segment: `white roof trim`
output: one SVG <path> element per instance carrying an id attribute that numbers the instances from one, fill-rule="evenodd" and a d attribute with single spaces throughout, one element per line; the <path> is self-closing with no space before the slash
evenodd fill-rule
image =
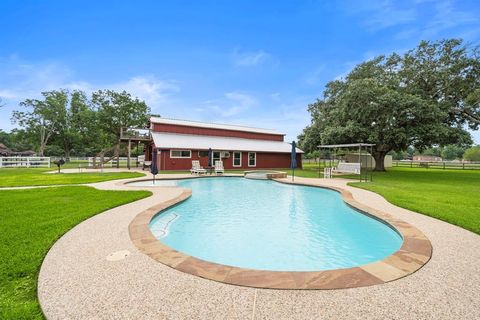
<path id="1" fill-rule="evenodd" d="M 279 135 L 286 135 L 275 130 L 258 128 L 251 127 L 245 126 L 211 123 L 204 122 L 185 120 L 172 119 L 157 117 L 150 117 L 150 123 L 168 124 L 184 126 L 197 127 L 218 129 L 238 131 L 259 133 Z"/>
<path id="2" fill-rule="evenodd" d="M 290 153 L 292 148 L 290 143 L 279 141 L 262 140 L 215 136 L 194 135 L 170 133 L 152 132 L 152 136 L 155 146 L 155 147 L 163 149 L 178 149 L 201 150 L 207 150 L 211 147 L 213 150 L 228 151 L 239 151 L 285 153 Z M 296 148 L 297 153 L 303 153 L 301 149 Z"/>

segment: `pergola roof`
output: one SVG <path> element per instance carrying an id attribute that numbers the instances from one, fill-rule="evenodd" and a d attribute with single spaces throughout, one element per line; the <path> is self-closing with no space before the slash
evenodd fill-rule
<path id="1" fill-rule="evenodd" d="M 352 144 L 342 144 L 324 145 L 319 145 L 318 148 L 338 148 L 359 147 L 368 147 L 375 146 L 375 144 L 363 143 L 354 143 Z"/>

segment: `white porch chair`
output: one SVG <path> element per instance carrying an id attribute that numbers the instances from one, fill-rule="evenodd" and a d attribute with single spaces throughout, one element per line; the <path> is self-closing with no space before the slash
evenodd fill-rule
<path id="1" fill-rule="evenodd" d="M 206 169 L 200 166 L 200 161 L 198 160 L 192 160 L 192 168 L 190 170 L 191 174 L 197 174 L 206 173 Z"/>
<path id="2" fill-rule="evenodd" d="M 223 161 L 215 161 L 215 166 L 214 171 L 215 169 L 215 174 L 224 174 L 224 172 Z"/>

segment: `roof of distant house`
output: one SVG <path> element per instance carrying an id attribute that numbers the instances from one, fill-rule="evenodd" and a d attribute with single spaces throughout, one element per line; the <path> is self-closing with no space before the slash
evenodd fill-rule
<path id="1" fill-rule="evenodd" d="M 167 124 L 184 126 L 216 129 L 237 131 L 258 133 L 278 135 L 286 135 L 282 133 L 275 130 L 236 125 L 224 124 L 213 123 L 196 121 L 186 120 L 173 119 L 157 117 L 151 117 L 150 120 L 151 123 Z"/>

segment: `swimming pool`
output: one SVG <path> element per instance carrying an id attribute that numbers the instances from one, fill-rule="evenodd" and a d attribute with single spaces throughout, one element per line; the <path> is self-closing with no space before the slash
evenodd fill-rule
<path id="1" fill-rule="evenodd" d="M 251 269 L 275 271 L 314 271 L 347 268 L 366 264 L 385 258 L 399 249 L 403 241 L 400 235 L 388 225 L 365 215 L 349 207 L 337 192 L 320 188 L 282 184 L 274 181 L 254 180 L 239 178 L 219 177 L 179 180 L 169 184 L 192 189 L 192 196 L 187 200 L 160 213 L 150 223 L 150 230 L 162 242 L 176 250 L 200 259 L 221 264 Z"/>

